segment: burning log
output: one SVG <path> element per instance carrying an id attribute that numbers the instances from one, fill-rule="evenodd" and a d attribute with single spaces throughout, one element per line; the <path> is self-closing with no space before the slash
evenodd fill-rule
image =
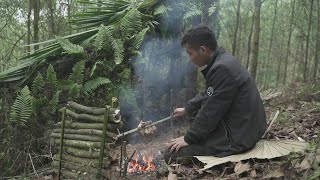
<path id="1" fill-rule="evenodd" d="M 105 108 L 101 108 L 91 107 L 85 106 L 72 101 L 68 101 L 69 108 L 70 107 L 74 109 L 88 114 L 97 115 L 103 115 L 105 111 Z M 116 113 L 117 109 L 113 108 L 110 108 L 110 113 L 113 114 L 118 114 Z"/>
<path id="2" fill-rule="evenodd" d="M 64 146 L 72 147 L 77 148 L 89 150 L 92 149 L 99 149 L 101 143 L 99 142 L 82 141 L 77 140 L 64 140 L 63 145 L 64 143 Z M 55 144 L 59 146 L 60 144 L 60 143 L 59 139 L 56 139 L 54 140 Z M 106 149 L 110 149 L 108 144 L 107 146 L 106 144 Z"/>
<path id="3" fill-rule="evenodd" d="M 92 135 L 102 137 L 102 132 L 101 130 L 91 129 L 66 129 L 64 130 L 66 134 L 71 134 L 88 135 Z M 110 139 L 114 141 L 118 140 L 117 139 L 117 135 L 109 132 L 106 132 L 106 136 Z M 61 133 L 61 129 L 54 129 L 53 132 L 56 133 Z"/>
<path id="4" fill-rule="evenodd" d="M 66 109 L 66 115 L 67 115 L 77 120 L 85 120 L 93 122 L 98 122 L 103 123 L 104 121 L 104 116 L 102 115 L 98 116 L 86 114 L 79 114 L 68 109 Z M 109 117 L 108 122 L 113 123 L 122 123 L 120 115 L 114 114 L 109 114 Z M 61 112 L 62 112 L 62 109 L 58 110 Z"/>
<path id="5" fill-rule="evenodd" d="M 65 127 L 71 128 L 74 129 L 93 129 L 102 130 L 103 128 L 103 123 L 79 123 L 70 121 L 66 121 L 65 123 Z M 110 130 L 115 130 L 121 128 L 122 125 L 120 124 L 108 123 L 107 129 Z M 61 127 L 62 123 L 60 122 L 59 122 L 55 125 L 57 127 Z"/>

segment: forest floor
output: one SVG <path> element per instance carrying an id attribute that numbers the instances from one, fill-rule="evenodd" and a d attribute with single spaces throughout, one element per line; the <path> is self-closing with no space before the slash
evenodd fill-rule
<path id="1" fill-rule="evenodd" d="M 208 170 L 201 173 L 198 170 L 204 165 L 200 163 L 195 163 L 188 166 L 176 165 L 173 167 L 165 164 L 162 155 L 165 150 L 165 143 L 169 141 L 174 136 L 169 128 L 160 132 L 155 136 L 146 138 L 139 136 L 135 136 L 133 141 L 127 147 L 129 157 L 135 150 L 141 154 L 153 154 L 153 162 L 156 167 L 154 171 L 135 173 L 128 173 L 126 178 L 131 180 L 172 179 L 305 179 L 308 177 L 316 176 L 320 171 L 320 157 L 319 146 L 319 139 L 317 134 L 320 129 L 320 89 L 312 85 L 295 84 L 295 85 L 278 91 L 275 96 L 267 98 L 265 102 L 265 108 L 269 120 L 278 109 L 280 113 L 276 121 L 273 125 L 268 137 L 270 139 L 286 139 L 304 141 L 308 142 L 308 147 L 306 151 L 301 153 L 294 153 L 284 157 L 267 160 L 248 160 L 237 163 L 226 163 L 221 165 L 215 166 Z M 115 165 L 109 176 L 113 179 L 119 179 L 119 166 Z M 180 129 L 182 136 L 188 127 L 188 122 L 174 125 Z M 238 168 L 240 163 L 246 168 Z M 118 148 L 116 156 L 119 156 L 120 149 Z"/>

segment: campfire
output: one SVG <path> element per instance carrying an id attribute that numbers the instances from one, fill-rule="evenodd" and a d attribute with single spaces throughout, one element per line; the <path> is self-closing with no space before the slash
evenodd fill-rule
<path id="1" fill-rule="evenodd" d="M 153 160 L 154 158 L 152 153 L 146 153 L 140 154 L 139 152 L 135 151 L 133 156 L 129 162 L 128 165 L 127 172 L 130 173 L 144 173 L 152 171 L 154 171 L 156 168 L 155 163 L 154 165 Z"/>

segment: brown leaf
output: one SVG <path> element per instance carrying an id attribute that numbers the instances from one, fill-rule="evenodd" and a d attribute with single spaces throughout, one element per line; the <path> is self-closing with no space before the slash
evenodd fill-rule
<path id="1" fill-rule="evenodd" d="M 305 159 L 301 162 L 300 167 L 302 170 L 306 170 L 306 169 L 310 168 L 310 164 L 307 158 L 308 157 L 304 158 Z"/>
<path id="2" fill-rule="evenodd" d="M 263 179 L 277 178 L 284 177 L 285 174 L 284 173 L 282 170 L 278 169 L 279 170 L 276 170 L 268 174 L 267 176 L 263 177 Z"/>
<path id="3" fill-rule="evenodd" d="M 250 177 L 252 178 L 256 178 L 257 176 L 256 170 L 254 169 L 250 171 Z"/>
<path id="4" fill-rule="evenodd" d="M 235 167 L 234 170 L 235 173 L 239 175 L 249 170 L 250 170 L 250 164 L 248 163 L 243 164 L 242 162 L 238 162 Z"/>
<path id="5" fill-rule="evenodd" d="M 296 109 L 291 105 L 289 106 L 288 106 L 287 110 L 290 111 L 294 111 Z"/>
<path id="6" fill-rule="evenodd" d="M 178 180 L 177 174 L 172 174 L 174 173 L 170 172 L 169 171 L 168 180 Z"/>

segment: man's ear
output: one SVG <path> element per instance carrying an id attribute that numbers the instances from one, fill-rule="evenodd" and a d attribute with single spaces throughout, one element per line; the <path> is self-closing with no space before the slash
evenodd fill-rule
<path id="1" fill-rule="evenodd" d="M 200 46 L 200 48 L 203 54 L 204 52 L 205 54 L 205 47 L 204 46 Z"/>

